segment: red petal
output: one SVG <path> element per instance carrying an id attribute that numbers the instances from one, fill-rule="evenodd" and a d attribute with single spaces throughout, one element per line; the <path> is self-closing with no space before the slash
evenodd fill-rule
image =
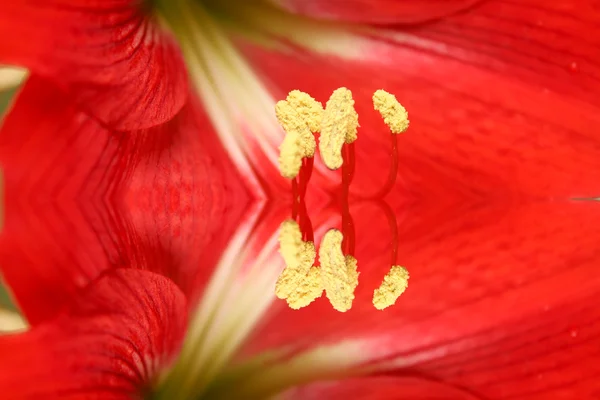
<path id="1" fill-rule="evenodd" d="M 0 159 L 4 174 L 5 196 L 5 220 L 0 243 L 0 252 L 2 273 L 29 321 L 34 324 L 52 315 L 83 286 L 95 279 L 100 272 L 119 259 L 119 215 L 111 212 L 115 182 L 119 177 L 115 162 L 119 154 L 119 141 L 93 120 L 73 106 L 69 97 L 41 78 L 34 76 L 28 80 L 4 123 L 0 137 Z"/>
<path id="2" fill-rule="evenodd" d="M 17 400 L 34 398 L 55 399 L 123 399 L 138 398 L 155 383 L 159 373 L 168 365 L 179 350 L 187 322 L 185 297 L 177 287 L 166 278 L 149 272 L 119 269 L 107 274 L 88 287 L 66 312 L 50 323 L 43 324 L 24 334 L 0 337 L 0 391 L 4 397 Z"/>
<path id="3" fill-rule="evenodd" d="M 358 267 L 361 274 L 354 307 L 346 314 L 335 313 L 324 297 L 297 313 L 277 301 L 245 350 L 245 356 L 276 347 L 300 351 L 334 343 L 353 342 L 360 352 L 338 361 L 343 366 L 365 365 L 427 376 L 448 385 L 465 388 L 483 398 L 591 398 L 600 390 L 597 362 L 599 312 L 594 302 L 600 293 L 600 281 L 594 272 L 600 262 L 598 251 L 600 207 L 599 203 L 576 203 L 565 199 L 598 195 L 600 178 L 600 138 L 595 127 L 600 125 L 598 101 L 600 64 L 594 33 L 598 14 L 590 4 L 574 6 L 532 0 L 516 3 L 489 1 L 470 11 L 401 32 L 388 31 L 387 42 L 371 37 L 360 61 L 343 61 L 296 50 L 295 54 L 280 54 L 248 46 L 244 50 L 267 81 L 276 83 L 275 97 L 282 98 L 288 90 L 302 89 L 324 102 L 335 87 L 346 86 L 355 93 L 360 124 L 354 194 L 373 193 L 383 185 L 390 164 L 388 131 L 372 108 L 371 94 L 381 87 L 395 94 L 410 112 L 411 128 L 400 139 L 400 168 L 398 187 L 386 198 L 393 210 L 387 211 L 382 203 L 349 201 L 355 220 Z M 409 288 L 394 307 L 381 312 L 374 309 L 370 299 L 391 265 L 390 231 L 386 213 L 397 216 L 399 227 L 399 262 L 411 273 Z M 314 222 L 319 210 L 308 210 Z"/>
<path id="4" fill-rule="evenodd" d="M 0 18 L 0 62 L 25 66 L 35 73 L 52 79 L 65 90 L 86 110 L 103 122 L 122 130 L 140 129 L 156 125 L 172 118 L 182 107 L 188 94 L 187 75 L 180 53 L 173 39 L 161 29 L 157 23 L 137 1 L 125 0 L 97 1 L 69 0 L 57 0 L 47 1 L 42 5 L 26 0 L 18 0 L 4 3 Z"/>
<path id="5" fill-rule="evenodd" d="M 481 0 L 343 0 L 271 0 L 276 4 L 291 12 L 316 18 L 357 22 L 378 23 L 410 23 L 426 21 L 448 15 L 468 8 Z"/>
<path id="6" fill-rule="evenodd" d="M 600 204 L 595 202 L 566 203 L 492 204 L 478 208 L 447 209 L 422 205 L 410 208 L 400 203 L 392 208 L 399 222 L 399 264 L 405 266 L 411 273 L 409 287 L 394 306 L 383 311 L 376 311 L 371 303 L 372 294 L 391 265 L 390 229 L 383 205 L 374 203 L 358 204 L 352 208 L 356 230 L 356 255 L 361 276 L 353 308 L 345 314 L 335 312 L 324 297 L 301 311 L 293 311 L 277 302 L 264 325 L 254 335 L 245 354 L 280 346 L 299 351 L 329 343 L 359 342 L 361 354 L 339 362 L 375 366 L 383 363 L 404 373 L 419 373 L 449 385 L 466 388 L 484 398 L 506 398 L 543 399 L 556 393 L 565 394 L 566 398 L 588 398 L 600 388 L 600 376 L 595 353 L 600 345 L 600 312 L 595 305 L 600 292 L 600 280 L 595 272 L 600 261 L 596 246 L 600 239 Z"/>
<path id="7" fill-rule="evenodd" d="M 282 400 L 294 399 L 303 400 L 329 399 L 334 400 L 350 399 L 357 400 L 390 400 L 394 399 L 415 400 L 477 400 L 478 397 L 458 388 L 441 384 L 433 380 L 414 377 L 368 377 L 329 382 L 320 382 L 292 389 L 281 395 Z"/>
<path id="8" fill-rule="evenodd" d="M 1 270 L 29 321 L 34 324 L 51 317 L 85 285 L 111 266 L 132 266 L 163 273 L 170 276 L 189 293 L 195 288 L 193 278 L 206 279 L 245 207 L 248 197 L 236 173 L 206 121 L 204 114 L 194 105 L 186 106 L 179 115 L 167 124 L 144 131 L 116 134 L 105 129 L 73 105 L 68 96 L 38 77 L 31 77 L 5 122 L 0 140 L 0 158 L 5 174 L 6 220 L 0 243 Z"/>
<path id="9" fill-rule="evenodd" d="M 600 194 L 600 139 L 596 127 L 600 125 L 600 104 L 597 100 L 600 89 L 600 55 L 594 42 L 596 27 L 591 21 L 600 17 L 590 6 L 559 8 L 560 4 L 530 0 L 525 3 L 486 2 L 467 12 L 402 31 L 387 31 L 388 39 L 356 43 L 364 51 L 361 60 L 350 61 L 298 51 L 291 54 L 278 53 L 246 45 L 246 53 L 265 80 L 276 85 L 275 98 L 284 98 L 288 91 L 299 88 L 324 102 L 335 88 L 345 86 L 353 91 L 361 126 L 356 144 L 357 162 L 354 190 L 373 194 L 387 177 L 390 149 L 388 129 L 372 106 L 371 96 L 376 89 L 382 88 L 395 94 L 408 110 L 411 126 L 399 139 L 400 157 L 399 195 L 425 197 L 438 201 L 470 202 L 485 199 L 532 197 L 592 197 Z"/>
<path id="10" fill-rule="evenodd" d="M 167 150 L 158 152 L 136 164 L 129 179 L 124 183 L 123 195 L 126 210 L 136 231 L 134 241 L 135 246 L 141 245 L 140 251 L 133 251 L 143 259 L 134 261 L 143 263 L 146 258 L 166 257 L 165 266 L 158 271 L 168 276 L 178 284 L 187 295 L 196 298 L 202 291 L 233 234 L 240 225 L 251 203 L 250 194 L 244 186 L 239 173 L 229 159 L 217 137 L 208 117 L 196 99 L 191 96 L 191 100 L 172 123 L 178 126 Z"/>

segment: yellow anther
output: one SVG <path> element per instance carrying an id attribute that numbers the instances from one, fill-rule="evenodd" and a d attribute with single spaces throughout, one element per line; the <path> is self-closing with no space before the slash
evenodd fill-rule
<path id="1" fill-rule="evenodd" d="M 287 100 L 278 101 L 275 108 L 277 119 L 285 131 L 286 135 L 280 149 L 279 166 L 280 164 L 280 172 L 285 178 L 292 179 L 298 175 L 302 164 L 302 157 L 313 157 L 316 149 L 316 142 L 313 133 L 310 131 L 316 132 L 321 122 L 323 110 L 321 104 L 305 93 L 295 90 L 288 95 Z"/>
<path id="2" fill-rule="evenodd" d="M 275 288 L 275 294 L 277 298 L 284 300 L 290 295 L 294 288 L 300 278 L 300 274 L 298 273 L 296 269 L 286 266 L 278 278 Z"/>
<path id="3" fill-rule="evenodd" d="M 405 132 L 409 126 L 408 114 L 406 110 L 397 100 L 395 96 L 381 89 L 374 92 L 373 99 L 374 108 L 380 113 L 386 124 L 390 129 L 392 133 L 397 134 Z"/>
<path id="4" fill-rule="evenodd" d="M 296 133 L 286 135 L 280 147 L 279 166 L 280 172 L 283 177 L 289 179 L 293 179 L 298 175 L 302 165 L 302 153 L 300 139 Z"/>
<path id="5" fill-rule="evenodd" d="M 307 125 L 312 132 L 319 132 L 321 125 L 324 110 L 322 104 L 314 99 L 308 94 L 297 90 L 293 90 L 288 95 L 286 101 L 297 113 L 300 117 Z"/>
<path id="6" fill-rule="evenodd" d="M 314 263 L 316 256 L 316 252 L 314 244 L 311 242 L 302 242 L 302 243 L 295 259 L 289 259 L 285 255 L 286 266 L 279 277 L 276 286 L 275 293 L 278 298 L 285 300 L 306 277 Z"/>
<path id="7" fill-rule="evenodd" d="M 299 282 L 287 296 L 287 302 L 290 308 L 295 309 L 299 309 L 307 306 L 322 295 L 323 291 L 323 283 L 321 273 L 321 269 L 313 266 L 309 270 L 308 274 L 302 276 L 302 278 Z"/>
<path id="8" fill-rule="evenodd" d="M 315 121 L 307 121 L 302 113 L 306 114 L 308 112 L 305 107 L 299 105 L 300 110 L 296 109 L 292 104 L 286 101 L 279 101 L 276 105 L 276 116 L 279 122 L 284 129 L 287 135 L 293 135 L 297 136 L 299 141 L 301 154 L 304 157 L 313 157 L 315 152 L 316 144 L 314 136 L 309 128 L 309 124 L 314 125 Z"/>
<path id="9" fill-rule="evenodd" d="M 374 306 L 379 310 L 382 310 L 390 306 L 394 305 L 399 296 L 405 291 L 408 285 L 409 274 L 407 270 L 400 266 L 393 266 L 384 278 L 384 279 L 380 287 L 374 291 L 373 302 Z"/>
<path id="10" fill-rule="evenodd" d="M 323 284 L 327 297 L 334 308 L 341 312 L 347 311 L 351 308 L 354 297 L 354 292 L 358 284 L 357 260 L 353 257 L 349 255 L 344 257 L 341 247 L 343 236 L 341 232 L 335 229 L 330 229 L 324 236 L 319 249 L 319 258 L 322 270 Z"/>
<path id="11" fill-rule="evenodd" d="M 326 166 L 331 169 L 337 169 L 343 164 L 342 151 L 342 147 L 344 143 L 352 143 L 357 139 L 358 115 L 353 107 L 355 103 L 349 90 L 345 88 L 340 88 L 334 91 L 327 103 L 323 117 L 321 127 L 321 133 L 319 147 L 320 154 Z"/>
<path id="12" fill-rule="evenodd" d="M 280 227 L 279 237 L 280 247 L 280 252 L 287 266 L 290 266 L 296 268 L 300 261 L 302 251 L 304 250 L 303 246 L 302 235 L 299 225 L 296 221 L 289 219 L 283 222 Z"/>
<path id="13" fill-rule="evenodd" d="M 310 268 L 314 264 L 316 257 L 316 251 L 315 246 L 313 242 L 309 241 L 310 242 L 303 242 L 303 247 L 300 254 L 300 262 L 298 266 L 298 271 L 303 274 L 307 274 Z"/>
<path id="14" fill-rule="evenodd" d="M 313 266 L 316 256 L 316 250 L 313 242 L 303 242 L 301 232 L 299 226 L 294 220 L 287 220 L 282 223 L 279 236 L 280 246 L 280 252 L 286 264 L 285 268 L 280 275 L 276 283 L 275 292 L 276 296 L 281 299 L 286 299 L 291 308 L 297 309 L 305 306 L 309 304 L 321 295 L 323 288 L 320 275 L 320 268 L 313 272 Z"/>

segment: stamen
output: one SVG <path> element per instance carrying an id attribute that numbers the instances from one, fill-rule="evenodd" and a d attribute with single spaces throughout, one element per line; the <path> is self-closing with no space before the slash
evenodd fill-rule
<path id="1" fill-rule="evenodd" d="M 384 198 L 395 185 L 396 181 L 396 177 L 398 172 L 398 156 L 397 135 L 392 133 L 391 137 L 392 145 L 391 158 L 392 156 L 391 164 L 392 164 L 389 171 L 388 178 L 384 186 L 379 189 L 371 198 L 376 199 L 380 199 Z"/>
<path id="2" fill-rule="evenodd" d="M 392 133 L 391 138 L 391 164 L 386 182 L 377 192 L 372 195 L 365 195 L 357 194 L 353 197 L 364 199 L 381 199 L 385 197 L 394 186 L 396 181 L 398 166 L 398 155 L 397 134 L 402 133 L 408 129 L 409 125 L 408 114 L 404 107 L 397 101 L 395 96 L 381 89 L 375 92 L 373 96 L 373 102 L 375 110 L 379 112 Z M 354 154 L 349 152 L 346 157 L 349 165 L 354 169 Z"/>
<path id="3" fill-rule="evenodd" d="M 300 205 L 301 198 L 299 192 L 297 179 L 293 178 L 295 179 L 292 179 L 292 219 L 296 220 L 298 218 L 298 214 Z"/>
<path id="4" fill-rule="evenodd" d="M 343 313 L 351 308 L 358 281 L 357 261 L 354 257 L 354 228 L 348 200 L 355 167 L 354 147 L 353 143 L 357 138 L 358 119 L 351 92 L 344 87 L 333 92 L 323 112 L 321 104 L 305 93 L 298 91 L 291 91 L 286 100 L 278 103 L 276 107 L 277 118 L 286 131 L 286 136 L 281 146 L 280 167 L 283 176 L 293 178 L 292 189 L 294 198 L 292 214 L 297 221 L 287 221 L 282 224 L 281 251 L 287 266 L 279 277 L 276 287 L 277 298 L 286 299 L 291 308 L 298 309 L 309 304 L 321 295 L 324 290 L 333 308 Z M 320 128 L 319 150 L 324 163 L 330 169 L 342 168 L 342 185 L 341 206 L 343 234 L 334 228 L 328 231 L 323 238 L 319 251 L 320 268 L 313 265 L 315 257 L 312 229 L 304 201 L 308 182 L 311 174 L 316 140 L 310 131 L 315 132 Z M 381 199 L 390 191 L 396 181 L 398 162 L 397 134 L 407 131 L 409 125 L 408 114 L 394 96 L 382 90 L 377 90 L 373 96 L 374 109 L 379 112 L 392 133 L 392 163 L 386 184 L 373 196 L 357 195 L 360 199 Z M 389 207 L 384 207 L 389 219 L 393 239 L 392 266 L 379 288 L 374 291 L 373 302 L 376 308 L 381 310 L 395 304 L 396 300 L 407 288 L 409 275 L 406 269 L 397 265 L 397 230 L 395 218 Z"/>
<path id="5" fill-rule="evenodd" d="M 343 164 L 342 149 L 342 145 L 352 143 L 357 139 L 358 115 L 353 107 L 355 103 L 349 90 L 345 88 L 340 88 L 334 91 L 327 103 L 323 117 L 321 127 L 321 133 L 319 145 L 319 150 L 324 163 L 328 168 L 333 170 L 337 169 Z"/>
<path id="6" fill-rule="evenodd" d="M 302 198 L 300 203 L 300 207 L 299 218 L 300 229 L 302 233 L 302 241 L 314 241 L 313 230 L 311 221 L 306 208 L 306 204 Z"/>
<path id="7" fill-rule="evenodd" d="M 349 196 L 349 182 L 345 181 L 346 171 L 347 167 L 345 163 L 342 168 L 343 172 L 342 173 L 342 195 L 340 199 L 341 203 L 342 229 L 343 235 L 342 250 L 344 254 L 354 255 L 355 246 L 355 232 L 353 219 L 349 207 L 348 194 Z"/>
<path id="8" fill-rule="evenodd" d="M 390 129 L 393 134 L 397 134 L 405 132 L 409 126 L 408 114 L 406 110 L 397 100 L 395 96 L 381 89 L 375 92 L 373 96 L 373 102 L 375 110 L 379 111 L 385 123 Z"/>
<path id="9" fill-rule="evenodd" d="M 300 192 L 300 196 L 304 197 L 306 193 L 307 187 L 311 177 L 314 163 L 314 157 L 308 158 L 303 158 L 303 164 L 301 168 L 299 179 Z"/>
<path id="10" fill-rule="evenodd" d="M 374 291 L 373 299 L 373 303 L 376 309 L 382 310 L 390 306 L 394 305 L 399 296 L 405 291 L 408 285 L 409 273 L 405 268 L 396 265 L 393 266 L 385 277 L 380 287 Z"/>
<path id="11" fill-rule="evenodd" d="M 349 212 L 342 215 L 342 223 L 344 235 L 342 252 L 345 254 L 349 254 L 350 255 L 354 254 L 355 250 L 355 232 L 353 219 L 351 214 Z"/>
<path id="12" fill-rule="evenodd" d="M 280 252 L 287 266 L 294 268 L 297 268 L 301 260 L 301 254 L 304 249 L 302 239 L 302 235 L 298 223 L 292 220 L 286 220 L 281 224 L 279 237 L 280 247 Z"/>
<path id="13" fill-rule="evenodd" d="M 342 183 L 343 189 L 349 192 L 349 187 L 354 177 L 355 167 L 355 145 L 356 144 L 352 143 L 345 146 L 343 150 L 343 157 L 345 161 L 342 166 Z"/>
<path id="14" fill-rule="evenodd" d="M 313 266 L 310 269 L 307 275 L 302 275 L 300 280 L 295 285 L 294 289 L 288 294 L 287 301 L 289 307 L 296 310 L 307 306 L 322 295 L 323 291 L 323 284 L 321 274 L 321 269 Z"/>
<path id="15" fill-rule="evenodd" d="M 391 268 L 379 288 L 374 291 L 373 304 L 377 309 L 382 310 L 394 304 L 398 298 L 407 288 L 409 275 L 405 268 L 398 266 L 398 234 L 397 221 L 394 213 L 390 206 L 383 201 L 378 203 L 386 215 L 390 229 L 392 249 L 391 256 Z"/>
<path id="16" fill-rule="evenodd" d="M 300 227 L 295 221 L 287 220 L 282 223 L 280 234 L 280 252 L 284 259 L 286 266 L 279 277 L 276 284 L 275 293 L 278 298 L 287 300 L 289 306 L 293 309 L 298 309 L 308 305 L 322 294 L 323 288 L 320 269 L 313 267 L 316 256 L 316 250 L 313 241 L 303 242 L 301 236 Z"/>
<path id="17" fill-rule="evenodd" d="M 323 284 L 327 297 L 335 310 L 342 312 L 348 311 L 351 308 L 355 290 L 358 285 L 357 261 L 353 256 L 349 255 L 344 257 L 341 246 L 343 240 L 343 236 L 341 232 L 335 229 L 330 229 L 324 236 L 319 249 L 319 258 L 321 266 L 323 279 Z"/>
<path id="18" fill-rule="evenodd" d="M 278 298 L 283 299 L 287 299 L 306 276 L 313 265 L 316 255 L 315 245 L 311 242 L 306 242 L 302 244 L 297 260 L 293 263 L 288 263 L 277 280 L 275 293 Z"/>
<path id="19" fill-rule="evenodd" d="M 397 220 L 394 212 L 390 206 L 386 203 L 382 201 L 377 203 L 385 214 L 388 221 L 390 232 L 392 249 L 391 256 L 391 261 L 390 265 L 398 265 L 398 248 L 399 242 L 398 233 Z"/>
<path id="20" fill-rule="evenodd" d="M 280 155 L 279 160 L 280 172 L 285 178 L 292 179 L 298 175 L 302 166 L 302 160 L 304 157 L 313 158 L 316 147 L 316 142 L 312 131 L 317 132 L 321 123 L 323 111 L 322 106 L 308 94 L 295 90 L 288 95 L 287 100 L 278 101 L 275 108 L 277 119 L 285 131 L 286 135 L 280 149 Z"/>
<path id="21" fill-rule="evenodd" d="M 295 109 L 300 118 L 304 121 L 312 132 L 319 132 L 321 127 L 322 119 L 324 110 L 322 104 L 306 93 L 297 90 L 293 90 L 287 96 L 286 100 L 291 107 Z"/>
<path id="22" fill-rule="evenodd" d="M 300 137 L 296 132 L 287 133 L 280 147 L 279 166 L 280 172 L 282 176 L 288 179 L 294 179 L 298 174 L 302 165 L 303 150 L 302 150 Z"/>

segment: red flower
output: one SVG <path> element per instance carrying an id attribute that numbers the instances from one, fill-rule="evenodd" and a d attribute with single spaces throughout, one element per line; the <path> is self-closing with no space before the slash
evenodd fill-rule
<path id="1" fill-rule="evenodd" d="M 597 132 L 600 62 L 596 37 L 599 15 L 591 1 L 557 4 L 535 0 L 513 3 L 504 1 L 392 2 L 353 2 L 273 0 L 281 9 L 258 5 L 178 2 L 160 13 L 176 34 L 198 95 L 186 86 L 175 46 L 138 4 L 130 1 L 87 2 L 85 8 L 64 0 L 42 7 L 20 0 L 0 15 L 0 33 L 20 40 L 0 43 L 0 61 L 26 65 L 33 72 L 3 124 L 0 151 L 6 184 L 6 217 L 0 248 L 2 273 L 32 327 L 27 333 L 0 337 L 0 391 L 8 398 L 118 398 L 131 396 L 252 398 L 280 393 L 282 398 L 412 398 L 501 399 L 591 398 L 600 392 L 596 359 L 598 314 L 594 302 L 600 287 L 593 270 L 598 265 L 599 205 L 575 199 L 598 197 L 600 137 Z M 273 296 L 274 282 L 283 266 L 276 250 L 277 227 L 290 213 L 288 182 L 277 176 L 275 165 L 282 134 L 274 119 L 272 106 L 292 88 L 306 91 L 322 102 L 340 85 L 353 91 L 361 126 L 356 146 L 356 170 L 348 205 L 354 221 L 360 280 L 352 310 L 338 314 L 324 298 L 296 312 Z M 379 87 L 395 94 L 410 113 L 411 129 L 399 139 L 399 182 L 383 202 L 358 200 L 383 186 L 390 166 L 388 129 L 371 107 L 370 96 Z M 330 227 L 340 227 L 339 211 L 329 204 L 340 178 L 317 162 L 307 199 L 317 242 Z M 378 312 L 370 298 L 390 266 L 395 243 L 398 262 L 411 272 L 410 287 L 394 307 Z"/>

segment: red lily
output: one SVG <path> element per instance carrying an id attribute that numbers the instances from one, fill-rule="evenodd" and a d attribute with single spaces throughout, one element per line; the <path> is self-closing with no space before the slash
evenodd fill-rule
<path id="1" fill-rule="evenodd" d="M 368 13 L 358 13 L 336 1 L 279 1 L 286 9 L 308 15 L 306 19 L 268 8 L 224 7 L 225 20 L 211 23 L 208 12 L 199 17 L 223 48 L 227 60 L 195 57 L 184 34 L 179 37 L 191 69 L 202 67 L 203 76 L 191 71 L 207 111 L 191 95 L 178 114 L 169 88 L 151 98 L 172 105 L 165 113 L 151 105 L 120 116 L 113 85 L 105 85 L 108 74 L 79 76 L 81 64 L 52 62 L 29 80 L 4 123 L 0 153 L 6 177 L 6 219 L 1 245 L 2 271 L 32 327 L 28 333 L 0 338 L 0 390 L 10 398 L 119 398 L 149 394 L 170 398 L 171 393 L 244 398 L 280 393 L 282 398 L 523 398 L 591 398 L 600 390 L 595 359 L 598 344 L 594 299 L 600 287 L 592 268 L 599 262 L 596 248 L 600 231 L 595 222 L 600 206 L 572 199 L 598 196 L 598 64 L 594 31 L 598 16 L 591 2 L 573 6 L 530 0 L 524 3 L 458 1 L 445 3 L 448 9 L 416 7 L 423 2 L 374 2 Z M 288 184 L 274 178 L 272 141 L 282 139 L 262 105 L 294 88 L 306 91 L 322 102 L 340 85 L 353 90 L 361 124 L 356 149 L 356 171 L 349 203 L 356 231 L 356 256 L 361 274 L 354 307 L 347 313 L 336 313 L 323 298 L 297 312 L 274 300 L 271 286 L 282 266 L 272 242 L 278 225 L 289 214 L 288 204 L 272 200 L 265 205 L 258 200 L 279 193 Z M 368 99 L 380 86 L 396 94 L 410 112 L 411 130 L 399 139 L 399 182 L 383 203 L 358 200 L 383 186 L 390 166 L 388 131 Z M 396 242 L 398 262 L 411 271 L 411 286 L 395 306 L 380 313 L 370 305 L 370 296 L 389 267 Z M 327 228 L 340 225 L 338 212 L 322 206 L 320 187 L 336 193 L 339 176 L 317 168 L 306 197 L 317 243 Z M 19 30 L 30 39 L 48 38 L 1 16 L 0 26 Z M 42 45 L 21 51 L 2 43 L 0 53 L 44 54 Z M 221 29 L 233 29 L 234 41 L 252 67 L 243 63 Z M 395 27 L 366 25 L 398 21 L 418 24 Z M 220 143 L 246 178 L 259 177 L 244 184 Z M 64 60 L 97 60 L 96 54 L 68 57 Z M 314 22 L 309 16 L 353 22 Z M 121 87 L 135 89 L 140 81 L 126 81 Z M 140 114 L 154 110 L 154 118 L 142 120 Z M 310 32 L 320 34 L 319 40 L 306 39 Z M 186 19 L 186 32 L 198 28 Z M 231 135 L 233 125 L 245 136 Z M 251 31 L 251 41 L 238 33 Z M 235 69 L 220 73 L 223 64 Z"/>

